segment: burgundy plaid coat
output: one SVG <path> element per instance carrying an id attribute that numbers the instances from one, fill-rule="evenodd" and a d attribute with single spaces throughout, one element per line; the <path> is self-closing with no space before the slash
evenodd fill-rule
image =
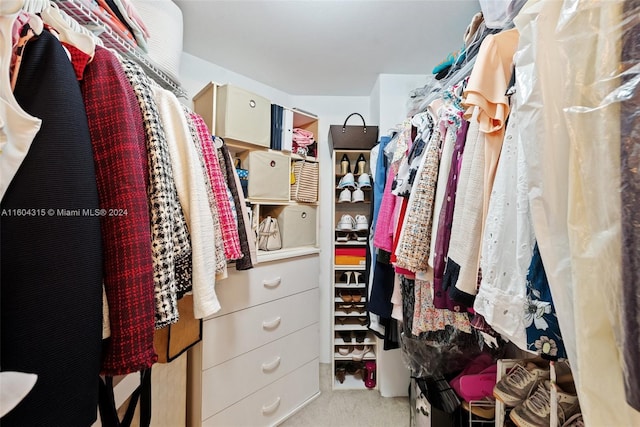
<path id="1" fill-rule="evenodd" d="M 149 180 L 148 175 L 146 145 L 142 115 L 136 97 L 120 63 L 114 55 L 105 49 L 97 48 L 94 59 L 87 68 L 82 85 L 82 89 L 93 149 L 100 206 L 103 210 L 101 218 L 104 254 L 104 282 L 109 308 L 111 336 L 108 342 L 102 365 L 102 373 L 109 375 L 119 375 L 137 371 L 150 367 L 157 359 L 153 346 L 154 324 L 154 286 L 149 212 L 147 190 Z"/>

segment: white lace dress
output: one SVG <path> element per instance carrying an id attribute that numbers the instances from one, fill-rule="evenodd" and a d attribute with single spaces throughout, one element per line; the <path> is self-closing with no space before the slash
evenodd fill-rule
<path id="1" fill-rule="evenodd" d="M 482 273 L 482 280 L 473 308 L 485 318 L 495 331 L 499 333 L 522 349 L 527 349 L 527 341 L 524 308 L 527 302 L 526 295 L 527 273 L 531 262 L 535 240 L 528 199 L 526 168 L 523 148 L 519 142 L 517 112 L 512 102 L 511 113 L 502 148 L 491 195 L 482 243 L 482 256 L 480 264 Z"/>

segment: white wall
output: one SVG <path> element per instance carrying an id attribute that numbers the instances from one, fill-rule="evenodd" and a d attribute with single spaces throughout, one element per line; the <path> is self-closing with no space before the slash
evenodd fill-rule
<path id="1" fill-rule="evenodd" d="M 192 105 L 192 97 L 197 93 L 208 83 L 212 81 L 221 84 L 229 83 L 238 86 L 262 96 L 268 99 L 273 103 L 284 106 L 291 107 L 291 96 L 284 92 L 247 77 L 224 68 L 187 53 L 183 53 L 181 58 L 180 73 L 180 80 L 183 87 L 188 92 L 188 100 L 182 100 L 185 105 Z"/>

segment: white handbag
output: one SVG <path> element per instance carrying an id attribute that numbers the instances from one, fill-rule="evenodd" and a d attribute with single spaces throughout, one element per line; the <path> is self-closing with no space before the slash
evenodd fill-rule
<path id="1" fill-rule="evenodd" d="M 282 241 L 278 223 L 276 219 L 268 216 L 260 222 L 258 229 L 258 250 L 269 251 L 278 250 L 282 248 Z"/>

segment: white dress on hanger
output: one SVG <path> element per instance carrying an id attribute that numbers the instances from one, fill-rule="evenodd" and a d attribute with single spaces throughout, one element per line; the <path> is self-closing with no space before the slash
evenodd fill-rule
<path id="1" fill-rule="evenodd" d="M 28 152 L 33 140 L 40 129 L 41 120 L 26 113 L 17 102 L 11 89 L 9 72 L 12 53 L 12 27 L 17 14 L 7 15 L 0 14 L 0 199 L 3 197 L 10 183 Z"/>

